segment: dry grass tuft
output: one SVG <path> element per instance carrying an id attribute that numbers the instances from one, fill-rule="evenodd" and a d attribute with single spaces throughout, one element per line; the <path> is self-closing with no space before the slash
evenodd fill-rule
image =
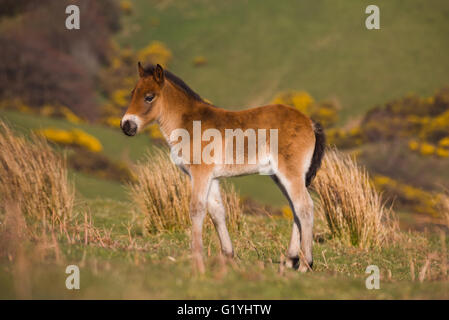
<path id="1" fill-rule="evenodd" d="M 33 135 L 28 139 L 23 136 L 18 136 L 4 123 L 0 121 L 0 202 L 0 261 L 11 261 L 16 274 L 15 279 L 23 278 L 32 263 L 53 260 L 58 264 L 62 263 L 64 259 L 64 254 L 60 249 L 59 244 L 62 240 L 69 244 L 77 244 L 101 247 L 114 250 L 118 249 L 138 252 L 148 250 L 146 243 L 142 244 L 132 237 L 130 231 L 126 237 L 113 237 L 112 230 L 100 229 L 94 225 L 88 209 L 77 212 L 73 210 L 74 200 L 74 188 L 68 182 L 65 158 L 53 151 L 46 142 L 37 136 Z M 29 292 L 28 285 L 23 287 L 16 287 L 19 297 L 27 297 Z"/>
<path id="2" fill-rule="evenodd" d="M 17 203 L 7 202 L 4 205 L 5 215 L 0 226 L 0 259 L 5 258 L 11 259 L 19 255 L 23 250 L 23 245 L 29 240 L 27 236 L 27 226 L 24 218 L 21 212 Z"/>
<path id="3" fill-rule="evenodd" d="M 372 185 L 367 171 L 359 166 L 351 157 L 342 153 L 335 149 L 328 149 L 323 161 L 323 165 L 316 178 L 313 185 L 319 199 L 318 211 L 325 219 L 331 234 L 334 238 L 340 239 L 343 243 L 364 248 L 383 245 L 397 229 L 397 224 L 393 221 L 391 209 L 385 207 L 380 194 L 378 194 Z"/>
<path id="4" fill-rule="evenodd" d="M 2 224 L 0 224 L 0 259 L 6 258 L 12 262 L 11 266 L 14 288 L 17 298 L 22 299 L 31 299 L 31 281 L 29 273 L 30 269 L 30 263 L 26 253 L 26 246 L 29 242 L 27 235 L 27 227 L 23 216 L 17 203 L 8 202 L 4 203 L 5 216 Z"/>
<path id="5" fill-rule="evenodd" d="M 163 231 L 167 231 L 182 230 L 190 227 L 190 219 L 189 212 L 191 192 L 191 185 L 188 176 L 173 164 L 168 157 L 162 150 L 153 155 L 148 155 L 145 163 L 140 163 L 136 168 L 136 172 L 137 182 L 130 184 L 129 187 L 131 197 L 137 204 L 141 213 L 145 216 L 145 224 L 146 230 L 150 233 L 157 233 Z M 222 190 L 222 198 L 227 214 L 227 223 L 230 231 L 235 231 L 239 229 L 240 223 L 240 217 L 243 212 L 239 197 L 232 185 L 226 185 Z M 206 224 L 208 226 L 212 225 L 207 218 Z"/>
<path id="6" fill-rule="evenodd" d="M 65 159 L 60 155 L 54 152 L 50 146 L 42 139 L 32 134 L 30 139 L 15 134 L 5 123 L 0 121 L 0 190 L 1 200 L 0 204 L 3 208 L 7 202 L 16 203 L 21 209 L 28 223 L 40 222 L 44 226 L 48 225 L 53 226 L 71 216 L 74 200 L 74 187 L 68 183 L 67 171 Z"/>

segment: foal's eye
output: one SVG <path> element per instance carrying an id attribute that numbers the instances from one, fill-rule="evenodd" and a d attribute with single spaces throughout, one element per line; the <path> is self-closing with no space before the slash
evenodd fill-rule
<path id="1" fill-rule="evenodd" d="M 144 101 L 149 103 L 153 101 L 154 97 L 154 95 L 147 95 L 146 97 L 145 95 Z"/>

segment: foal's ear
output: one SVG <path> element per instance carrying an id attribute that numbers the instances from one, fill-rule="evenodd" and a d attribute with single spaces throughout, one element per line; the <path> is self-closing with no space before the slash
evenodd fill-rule
<path id="1" fill-rule="evenodd" d="M 161 65 L 157 64 L 156 68 L 153 74 L 153 76 L 156 82 L 160 85 L 162 85 L 164 81 L 164 71 Z"/>
<path id="2" fill-rule="evenodd" d="M 145 73 L 145 71 L 140 62 L 139 60 L 138 65 L 138 69 L 139 75 L 140 77 L 144 77 Z"/>

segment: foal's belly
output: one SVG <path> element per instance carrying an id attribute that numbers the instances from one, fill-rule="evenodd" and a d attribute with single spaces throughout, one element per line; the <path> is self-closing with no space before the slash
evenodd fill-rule
<path id="1" fill-rule="evenodd" d="M 231 164 L 226 162 L 226 158 L 220 159 L 220 161 L 209 163 L 203 163 L 197 164 L 194 166 L 204 166 L 210 168 L 210 172 L 208 168 L 205 172 L 209 172 L 212 176 L 214 178 L 239 176 L 255 174 L 266 175 L 273 175 L 277 173 L 277 166 L 278 160 L 276 155 L 268 154 L 263 155 L 250 157 L 246 156 L 239 160 L 243 162 L 237 164 L 238 159 L 234 157 Z M 190 175 L 190 169 L 191 165 L 188 161 L 171 152 L 171 158 L 173 161 L 181 170 Z"/>
<path id="2" fill-rule="evenodd" d="M 228 177 L 248 175 L 255 174 L 268 175 L 272 175 L 277 173 L 272 163 L 268 162 L 269 163 L 245 164 L 233 164 L 215 165 L 213 172 L 214 177 Z"/>

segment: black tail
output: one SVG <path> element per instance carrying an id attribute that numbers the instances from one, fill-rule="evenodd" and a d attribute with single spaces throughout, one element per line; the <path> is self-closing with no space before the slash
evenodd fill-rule
<path id="1" fill-rule="evenodd" d="M 325 135 L 322 127 L 319 122 L 314 122 L 315 143 L 315 146 L 310 166 L 307 172 L 306 177 L 306 187 L 309 187 L 319 168 L 320 168 L 325 149 Z"/>

